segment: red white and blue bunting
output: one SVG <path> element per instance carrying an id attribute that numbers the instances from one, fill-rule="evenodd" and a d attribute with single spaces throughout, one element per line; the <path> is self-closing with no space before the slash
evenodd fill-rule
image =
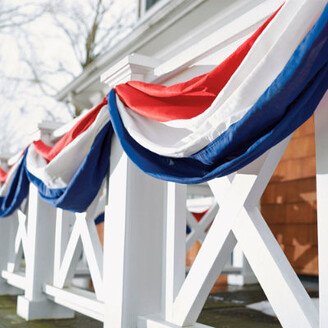
<path id="1" fill-rule="evenodd" d="M 328 88 L 328 7 L 325 1 L 288 1 L 271 16 L 259 29 L 222 63 L 210 72 L 180 84 L 165 86 L 133 81 L 115 87 L 101 103 L 79 119 L 75 126 L 54 146 L 50 147 L 38 140 L 27 148 L 18 161 L 7 173 L 0 169 L 0 217 L 7 216 L 15 210 L 27 196 L 29 183 L 36 185 L 42 198 L 57 207 L 79 212 L 85 211 L 98 192 L 108 171 L 111 139 L 114 132 L 128 156 L 141 170 L 157 178 L 182 183 L 199 183 L 234 172 L 251 162 L 290 134 L 311 116 Z"/>

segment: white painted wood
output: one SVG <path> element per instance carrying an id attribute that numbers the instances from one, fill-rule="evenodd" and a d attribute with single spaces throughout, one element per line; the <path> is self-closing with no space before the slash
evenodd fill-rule
<path id="1" fill-rule="evenodd" d="M 17 212 L 18 216 L 18 223 L 17 232 L 15 238 L 15 244 L 14 251 L 11 255 L 7 268 L 11 272 L 19 271 L 23 257 L 23 256 L 27 251 L 27 218 L 25 214 L 18 210 Z"/>
<path id="2" fill-rule="evenodd" d="M 194 195 L 200 197 L 200 196 L 205 197 L 213 197 L 213 195 L 207 183 L 203 183 L 201 184 L 191 185 L 187 185 L 187 193 L 190 195 Z M 187 201 L 187 207 L 189 201 L 192 201 L 192 199 L 188 200 Z"/>
<path id="3" fill-rule="evenodd" d="M 70 228 L 74 221 L 75 221 L 75 217 L 74 213 L 62 210 L 63 209 L 57 209 L 56 214 L 56 225 L 55 240 L 54 263 L 54 286 L 62 288 L 65 284 L 66 274 L 63 279 L 61 272 L 61 267 L 63 259 L 68 243 L 70 239 Z"/>
<path id="4" fill-rule="evenodd" d="M 199 213 L 207 210 L 212 206 L 215 201 L 214 197 L 205 197 L 202 193 L 200 194 L 194 193 L 190 196 L 194 198 L 188 198 L 187 196 L 187 208 L 189 212 Z M 209 188 L 206 183 L 207 190 L 208 188 L 207 194 L 211 194 L 210 188 Z M 190 197 L 188 192 L 190 188 L 187 188 L 187 192 L 189 197 Z"/>
<path id="5" fill-rule="evenodd" d="M 28 320 L 46 318 L 71 317 L 75 314 L 70 310 L 50 302 L 47 298 L 42 289 L 43 284 L 52 282 L 53 278 L 53 266 L 55 227 L 56 209 L 42 201 L 38 195 L 38 190 L 34 185 L 30 185 L 29 196 L 28 224 L 27 237 L 27 242 L 25 255 L 26 265 L 26 283 L 24 296 L 19 296 L 17 304 L 17 314 Z"/>
<path id="6" fill-rule="evenodd" d="M 123 152 L 115 137 L 112 142 L 108 204 L 106 211 L 104 247 L 104 282 L 105 306 L 104 327 L 136 328 L 138 315 L 157 313 L 161 311 L 162 301 L 161 285 L 162 277 L 163 215 L 163 201 L 165 184 L 146 175 L 137 168 L 127 157 Z"/>
<path id="7" fill-rule="evenodd" d="M 23 254 L 26 249 L 26 219 L 22 218 L 22 214 L 24 217 L 25 215 L 19 211 L 16 211 L 12 216 L 11 226 L 10 239 L 10 245 L 11 243 L 10 249 L 9 256 L 7 260 L 7 271 L 12 272 L 16 272 L 20 270 L 21 262 L 22 262 Z"/>
<path id="8" fill-rule="evenodd" d="M 72 287 L 66 288 L 57 288 L 51 285 L 44 285 L 44 291 L 52 301 L 63 306 L 76 311 L 99 321 L 104 321 L 104 304 L 96 299 L 95 294 L 91 292 Z"/>
<path id="9" fill-rule="evenodd" d="M 127 157 L 123 152 L 115 137 L 112 142 L 108 201 L 110 205 L 106 209 L 105 217 L 104 250 L 104 275 L 105 310 L 104 327 L 111 327 L 134 328 L 137 323 L 137 316 L 145 314 L 160 312 L 162 308 L 162 259 L 164 212 L 163 204 L 165 191 L 165 183 L 156 180 L 142 173 Z M 151 75 L 153 70 L 160 62 L 153 58 L 134 54 L 127 57 L 103 74 L 101 78 L 110 87 L 118 83 L 122 83 L 128 80 L 143 80 L 146 74 Z"/>
<path id="10" fill-rule="evenodd" d="M 317 173 L 316 177 L 317 185 L 317 213 L 318 235 L 319 268 L 319 299 L 320 321 L 320 328 L 328 327 L 328 259 L 327 255 L 328 249 L 328 240 L 327 236 L 328 230 L 328 94 L 327 92 L 321 101 L 315 113 L 315 130 L 316 152 L 316 167 Z"/>
<path id="11" fill-rule="evenodd" d="M 26 286 L 25 275 L 24 269 L 22 268 L 23 256 L 26 252 L 27 247 L 26 222 L 26 215 L 19 210 L 17 210 L 9 217 L 4 220 L 8 220 L 9 228 L 6 235 L 3 239 L 7 246 L 8 251 L 6 261 L 6 268 L 1 271 L 1 276 L 6 280 L 8 285 L 13 286 L 8 289 L 7 294 L 13 294 L 17 295 L 22 294 Z M 6 242 L 6 238 L 8 239 Z"/>
<path id="12" fill-rule="evenodd" d="M 16 286 L 9 282 L 7 278 L 3 274 L 3 272 L 6 272 L 7 266 L 9 261 L 13 258 L 15 244 L 15 236 L 17 229 L 18 223 L 17 212 L 15 212 L 8 217 L 0 219 L 0 239 L 2 244 L 0 254 L 0 271 L 1 275 L 0 280 L 0 295 L 15 295 L 21 292 L 11 286 Z"/>
<path id="13" fill-rule="evenodd" d="M 261 215 L 258 209 L 259 200 L 288 142 L 289 137 L 250 165 L 236 174 L 231 176 L 214 180 L 210 182 L 211 189 L 219 204 L 220 210 L 209 231 L 202 247 L 174 303 L 172 323 L 179 327 L 186 326 L 193 326 L 205 302 L 207 296 L 217 276 L 221 271 L 230 252 L 238 240 L 255 273 L 267 295 L 279 319 L 284 327 L 318 327 L 318 315 L 317 311 L 274 237 Z"/>
<path id="14" fill-rule="evenodd" d="M 243 35 L 255 25 L 259 24 L 265 20 L 269 16 L 283 3 L 279 0 L 271 0 L 269 1 L 263 1 L 263 3 L 253 9 L 238 17 L 227 24 L 225 24 L 207 37 L 202 39 L 196 43 L 192 43 L 191 46 L 178 53 L 177 55 L 158 66 L 154 70 L 154 76 L 173 76 L 200 60 L 208 56 L 218 50 L 218 49 L 226 47 L 231 39 L 236 39 L 239 35 Z"/>
<path id="15" fill-rule="evenodd" d="M 191 229 L 191 231 L 187 236 L 187 243 L 186 248 L 188 249 L 198 240 L 202 243 L 206 236 L 206 230 L 210 225 L 213 221 L 219 209 L 218 203 L 214 202 L 207 211 L 199 222 L 196 220 L 190 212 L 188 212 L 187 218 L 187 222 Z"/>
<path id="16" fill-rule="evenodd" d="M 217 179 L 209 183 L 220 206 L 220 210 L 211 227 L 200 251 L 174 303 L 173 323 L 179 326 L 193 326 L 203 306 L 207 296 L 217 276 L 221 271 L 231 250 L 236 244 L 236 237 L 242 243 L 242 248 L 246 250 L 248 258 L 254 267 L 262 285 L 278 316 L 284 327 L 293 327 L 297 324 L 306 327 L 316 327 L 318 317 L 311 301 L 269 229 L 265 229 L 265 222 L 259 214 L 257 207 L 260 198 L 288 142 L 289 137 L 240 173 L 224 178 Z M 282 300 L 274 286 L 280 286 L 284 296 L 288 302 L 288 307 Z M 262 257 L 257 257 L 256 252 L 260 246 L 263 250 Z M 267 276 L 268 268 L 272 270 L 272 276 Z M 245 218 L 245 212 L 247 216 L 246 224 L 240 217 Z M 278 284 L 269 284 L 270 278 Z M 285 309 L 290 308 L 289 313 L 294 313 L 291 317 Z M 251 233 L 251 227 L 256 228 L 255 232 Z M 268 265 L 263 266 L 263 260 Z M 248 231 L 252 238 L 248 238 Z M 295 321 L 296 316 L 299 320 Z"/>
<path id="17" fill-rule="evenodd" d="M 54 287 L 61 289 L 70 286 L 75 273 L 76 273 L 78 264 L 81 260 L 83 250 L 86 262 L 85 265 L 88 265 L 97 299 L 99 300 L 103 299 L 103 283 L 102 279 L 103 267 L 103 253 L 99 238 L 94 221 L 99 201 L 99 197 L 101 190 L 89 207 L 86 213 L 77 213 L 75 214 L 60 210 L 57 210 L 56 241 L 55 248 L 55 259 L 54 282 Z M 72 218 L 74 223 L 70 229 Z"/>
<path id="18" fill-rule="evenodd" d="M 282 153 L 282 149 L 276 147 L 277 152 L 271 151 L 261 159 L 265 162 L 257 161 L 238 174 L 211 183 L 216 198 L 220 203 L 220 210 L 204 242 L 208 247 L 203 247 L 177 297 L 173 305 L 173 321 L 177 327 L 194 325 L 195 321 L 213 283 L 217 275 L 221 271 L 230 252 L 236 243 L 236 239 L 231 229 L 241 220 L 240 213 L 253 213 L 262 194 Z M 112 325 L 119 327 L 129 327 L 128 323 L 124 321 L 126 314 L 124 310 L 127 296 L 126 291 L 129 285 L 125 276 L 130 249 L 126 250 L 129 246 L 130 220 L 128 211 L 132 209 L 127 199 L 129 186 L 127 182 L 129 169 L 128 160 L 126 159 L 117 166 L 123 167 L 119 176 L 117 172 L 115 190 L 120 190 L 119 185 L 124 189 L 115 194 L 113 190 L 109 201 L 120 204 L 120 209 L 112 212 L 109 208 L 108 213 L 114 213 L 116 217 L 124 218 L 120 223 L 116 221 L 110 223 L 106 222 L 105 253 L 110 255 L 110 249 L 108 240 L 112 240 L 118 250 L 115 271 L 112 281 L 118 282 L 115 287 L 113 282 L 105 284 L 105 289 L 116 297 L 115 302 L 107 301 L 111 306 L 106 307 L 107 319 L 111 318 Z M 285 261 L 282 269 L 277 265 L 275 259 L 269 256 L 267 250 L 276 249 L 277 243 L 273 246 L 267 244 L 271 234 L 266 230 L 260 231 L 255 230 L 258 244 L 263 244 L 266 252 L 264 259 L 274 267 L 275 277 L 281 284 L 288 295 L 287 299 L 291 300 L 292 313 L 301 313 L 299 326 L 314 326 L 317 316 L 311 307 L 307 310 L 303 309 L 309 296 L 305 296 L 304 305 L 300 301 L 305 294 L 295 279 Z M 161 77 L 162 81 L 166 81 L 181 71 L 182 64 L 176 61 L 168 69 L 169 76 Z M 287 328 L 292 320 L 286 318 L 281 305 L 274 305 L 280 319 Z M 265 287 L 271 299 L 276 300 L 277 295 L 271 295 L 270 287 Z M 152 320 L 148 315 L 143 323 L 148 327 Z M 186 68 L 193 64 L 195 59 L 189 58 L 191 62 L 185 62 Z M 110 266 L 105 264 L 104 272 L 110 273 Z M 279 261 L 282 257 L 281 252 L 276 251 Z M 253 216 L 247 224 L 252 227 Z M 254 11 L 253 21 L 259 17 Z M 252 250 L 247 249 L 248 253 L 252 258 Z M 268 15 L 277 7 L 268 10 Z M 174 323 L 163 323 L 169 327 Z M 115 261 L 112 253 L 111 264 Z M 190 51 L 191 56 L 196 51 Z M 200 49 L 200 56 L 204 55 Z M 145 245 L 144 240 L 139 243 Z M 292 286 L 287 285 L 289 280 Z M 159 75 L 163 73 L 158 69 Z M 172 229 L 177 229 L 175 224 Z M 167 314 L 163 313 L 162 319 Z M 266 280 L 262 282 L 266 286 Z M 209 41 L 208 46 L 212 47 Z M 115 82 L 119 80 L 115 77 Z M 172 298 L 172 294 L 167 300 Z M 286 304 L 282 303 L 286 309 Z M 105 317 L 105 327 L 107 321 Z"/>
<path id="19" fill-rule="evenodd" d="M 17 212 L 18 216 L 18 225 L 17 234 L 15 240 L 15 251 L 17 254 L 20 244 L 22 244 L 23 249 L 27 249 L 27 237 L 26 222 L 27 220 L 26 215 L 25 215 L 20 211 Z"/>
<path id="20" fill-rule="evenodd" d="M 81 238 L 85 255 L 89 268 L 92 280 L 96 295 L 98 300 L 104 300 L 103 287 L 103 252 L 97 232 L 95 223 L 94 222 L 94 216 L 87 213 L 85 216 L 77 215 L 77 221 L 81 221 Z"/>
<path id="21" fill-rule="evenodd" d="M 186 326 L 193 326 L 218 275 L 219 275 L 227 261 L 237 241 L 232 231 L 233 225 L 240 211 L 244 208 L 245 204 L 255 207 L 265 188 L 284 150 L 288 140 L 285 140 L 280 144 L 243 170 L 242 174 L 233 174 L 227 177 L 216 179 L 209 182 L 209 184 L 220 208 L 220 209 L 206 237 L 198 255 L 173 304 L 173 319 L 169 322 L 179 327 Z"/>
<path id="22" fill-rule="evenodd" d="M 240 179 L 237 175 L 230 186 L 231 177 L 226 177 L 214 180 L 209 183 L 215 197 L 220 201 L 220 209 L 210 229 L 182 287 L 174 303 L 174 323 L 181 326 L 189 325 L 193 325 L 196 321 L 210 291 L 218 275 L 219 275 L 227 261 L 236 243 L 236 239 L 231 232 L 231 224 L 243 204 L 254 183 L 255 178 L 240 184 Z M 229 220 L 225 219 L 227 216 Z"/>
<path id="23" fill-rule="evenodd" d="M 138 328 L 180 328 L 180 326 L 178 326 L 169 322 L 163 320 L 160 316 L 156 315 L 153 316 L 141 317 L 138 318 Z M 184 328 L 214 328 L 204 324 L 196 323 L 195 325 L 191 326 L 184 326 Z"/>
<path id="24" fill-rule="evenodd" d="M 181 204 L 186 204 L 186 186 L 169 182 L 167 185 L 167 194 L 165 202 L 166 206 L 166 224 L 164 241 L 165 245 L 163 269 L 165 273 L 163 281 L 164 298 L 163 302 L 165 317 L 166 321 L 171 321 L 173 318 L 173 307 L 174 301 L 182 285 L 185 278 L 186 245 L 185 241 L 186 227 L 186 213 L 185 206 L 181 206 Z"/>
<path id="25" fill-rule="evenodd" d="M 158 66 L 161 62 L 160 60 L 150 57 L 138 54 L 133 53 L 124 58 L 101 75 L 101 82 L 106 83 L 110 88 L 120 83 L 124 83 L 130 80 L 142 80 L 146 74 L 152 74 L 154 68 Z"/>
<path id="26" fill-rule="evenodd" d="M 198 240 L 201 244 L 206 236 L 207 231 L 214 219 L 219 209 L 219 207 L 213 196 L 212 197 L 192 198 L 187 200 L 187 224 L 192 231 L 187 236 L 187 243 L 186 248 L 189 249 Z M 222 272 L 227 274 L 228 284 L 242 286 L 246 284 L 254 284 L 258 282 L 248 262 L 238 244 L 237 244 L 232 253 L 229 261 Z M 192 213 L 194 210 L 204 212 L 202 211 L 208 210 L 198 223 Z M 192 194 L 193 197 L 201 197 L 194 192 Z"/>
<path id="27" fill-rule="evenodd" d="M 68 287 L 73 277 L 78 263 L 82 253 L 83 247 L 82 242 L 80 237 L 81 235 L 81 220 L 75 220 L 69 240 L 63 257 L 60 263 L 55 272 L 54 281 L 54 286 L 61 288 Z M 60 247 L 58 245 L 58 251 L 60 251 Z M 60 256 L 58 255 L 55 257 L 57 258 Z M 60 240 L 59 243 L 63 243 Z M 65 239 L 65 232 L 64 237 Z"/>
<path id="28" fill-rule="evenodd" d="M 244 208 L 240 213 L 232 229 L 246 256 L 270 303 L 283 327 L 318 327 L 318 312 L 316 308 L 304 288 L 265 221 L 256 207 L 250 209 Z"/>
<path id="29" fill-rule="evenodd" d="M 22 294 L 22 291 L 24 291 L 26 285 L 26 281 L 25 276 L 21 271 L 21 273 L 19 272 L 13 273 L 5 270 L 3 271 L 2 272 L 2 277 L 6 280 L 8 284 L 15 287 L 19 289 L 16 294 Z"/>
<path id="30" fill-rule="evenodd" d="M 100 197 L 102 193 L 102 188 L 85 213 L 70 213 L 66 211 L 57 210 L 57 217 L 55 245 L 55 267 L 53 284 L 46 284 L 43 291 L 49 299 L 69 309 L 74 310 L 89 316 L 98 320 L 103 321 L 103 303 L 100 301 L 104 298 L 103 289 L 103 252 L 97 232 L 94 220 L 97 215 Z M 82 255 L 82 251 L 91 276 L 95 292 L 90 292 L 71 286 L 73 278 L 77 271 L 78 263 L 83 259 Z"/>
<path id="31" fill-rule="evenodd" d="M 234 285 L 243 286 L 249 284 L 254 284 L 259 283 L 251 268 L 238 242 L 231 255 L 231 268 L 225 268 L 225 270 L 230 270 L 230 272 L 227 276 L 227 280 L 229 285 Z M 233 268 L 238 269 L 235 273 L 232 272 Z"/>

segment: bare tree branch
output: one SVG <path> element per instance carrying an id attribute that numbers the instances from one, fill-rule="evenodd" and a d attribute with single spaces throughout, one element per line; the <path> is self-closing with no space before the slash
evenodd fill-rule
<path id="1" fill-rule="evenodd" d="M 83 108 L 73 108 L 72 104 L 59 104 L 53 99 L 61 88 L 72 80 L 106 51 L 130 28 L 134 22 L 128 8 L 122 8 L 121 14 L 117 8 L 120 0 L 86 0 L 82 2 L 78 2 L 71 0 L 11 0 L 0 0 L 0 42 L 6 38 L 14 42 L 19 52 L 17 65 L 16 69 L 7 69 L 6 64 L 11 58 L 0 49 L 0 97 L 9 102 L 16 97 L 22 112 L 36 111 L 35 106 L 41 111 L 43 116 L 53 120 L 57 117 L 58 110 L 64 111 L 72 116 L 78 115 Z M 49 49 L 54 47 L 49 41 L 52 37 L 57 49 L 63 49 L 61 54 L 57 57 L 49 55 Z M 7 119 L 0 111 L 0 140 L 7 131 L 2 126 Z M 9 138 L 1 142 L 1 146 L 14 141 Z M 38 100 L 47 99 L 46 105 Z M 23 89 L 24 99 L 20 96 Z M 34 102 L 28 102 L 34 98 Z"/>
<path id="2" fill-rule="evenodd" d="M 4 32 L 3 31 L 14 28 L 19 28 L 34 21 L 43 15 L 46 10 L 47 12 L 47 7 L 41 7 L 34 3 L 28 3 L 21 5 L 15 5 L 13 6 L 9 4 L 11 2 L 4 3 L 3 1 L 0 5 L 0 31 Z"/>

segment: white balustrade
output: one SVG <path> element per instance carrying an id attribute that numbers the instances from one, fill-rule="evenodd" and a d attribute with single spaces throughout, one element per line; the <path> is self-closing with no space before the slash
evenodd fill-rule
<path id="1" fill-rule="evenodd" d="M 73 318 L 74 312 L 67 308 L 58 305 L 48 300 L 47 296 L 43 292 L 43 285 L 53 281 L 53 265 L 56 209 L 42 200 L 38 194 L 37 188 L 31 184 L 29 188 L 29 194 L 26 201 L 24 201 L 21 207 L 27 207 L 24 214 L 19 208 L 10 216 L 1 220 L 1 228 L 0 233 L 4 235 L 2 240 L 6 241 L 3 253 L 2 251 L 0 265 L 2 281 L 5 280 L 8 285 L 15 287 L 15 289 L 4 290 L 2 294 L 24 294 L 18 297 L 17 304 L 17 313 L 24 318 L 28 320 L 49 318 Z M 48 139 L 51 127 L 47 126 L 47 130 L 40 129 L 41 138 Z"/>
<path id="2" fill-rule="evenodd" d="M 85 213 L 72 213 L 57 209 L 55 246 L 54 257 L 54 277 L 53 282 L 49 283 L 44 286 L 44 292 L 56 303 L 85 314 L 98 320 L 103 320 L 103 302 L 104 298 L 103 283 L 103 252 L 97 232 L 94 220 L 96 211 L 98 205 L 99 197 L 96 197 Z M 78 265 L 81 257 L 83 251 L 88 266 L 94 289 L 94 292 L 76 287 L 72 284 L 74 275 L 78 270 Z M 72 229 L 70 227 L 73 221 Z"/>
<path id="3" fill-rule="evenodd" d="M 25 255 L 27 252 L 27 219 L 26 215 L 19 210 L 17 210 L 11 215 L 3 220 L 6 224 L 8 228 L 4 230 L 7 235 L 6 238 L 8 243 L 7 246 L 8 252 L 5 260 L 6 262 L 6 266 L 4 266 L 1 272 L 2 278 L 6 280 L 8 284 L 24 291 L 26 284 L 24 263 L 25 259 Z"/>
<path id="4" fill-rule="evenodd" d="M 21 210 L 17 210 L 7 217 L 0 219 L 0 236 L 2 244 L 0 255 L 0 295 L 17 295 L 23 292 L 19 289 L 24 289 L 24 273 L 21 267 L 23 259 L 23 249 L 26 248 L 26 216 Z M 9 157 L 1 157 L 0 159 L 1 165 L 7 169 L 9 168 L 8 162 L 12 159 Z"/>
<path id="5" fill-rule="evenodd" d="M 214 197 L 203 197 L 206 185 L 204 185 L 200 195 L 196 192 L 200 190 L 196 187 L 194 192 L 192 185 L 188 186 L 188 190 L 187 194 L 189 198 L 191 196 L 193 197 L 187 200 L 187 225 L 191 231 L 187 234 L 186 247 L 187 251 L 191 249 L 191 247 L 198 241 L 201 245 L 206 237 L 207 232 L 215 218 L 219 210 L 219 206 Z M 248 284 L 255 284 L 258 282 L 251 268 L 240 247 L 237 243 L 231 254 L 227 263 L 224 268 L 222 273 L 227 274 L 227 281 L 229 285 L 235 285 L 242 286 Z M 196 212 L 200 212 L 205 213 L 198 221 L 192 213 L 194 208 Z M 207 195 L 211 194 L 209 186 L 208 188 Z"/>
<path id="6" fill-rule="evenodd" d="M 46 203 L 39 197 L 37 188 L 31 183 L 29 193 L 28 221 L 26 234 L 25 259 L 26 263 L 25 272 L 25 282 L 24 295 L 18 297 L 17 304 L 17 313 L 26 320 L 58 318 L 70 318 L 75 314 L 69 309 L 56 304 L 48 300 L 47 296 L 43 292 L 43 287 L 45 283 L 53 282 L 54 254 L 56 216 L 56 209 L 50 205 Z"/>
<path id="7" fill-rule="evenodd" d="M 55 209 L 41 200 L 34 185 L 30 187 L 28 212 L 27 218 L 18 211 L 9 218 L 0 222 L 0 236 L 9 242 L 0 255 L 0 268 L 2 272 L 0 283 L 0 292 L 9 290 L 6 283 L 23 289 L 25 294 L 18 298 L 18 314 L 27 319 L 72 317 L 77 311 L 103 322 L 105 327 L 128 328 L 207 327 L 196 322 L 217 276 L 223 271 L 238 241 L 238 247 L 235 264 L 243 266 L 242 255 L 246 257 L 283 327 L 297 327 L 325 328 L 328 324 L 328 261 L 325 252 L 328 248 L 326 235 L 328 210 L 328 134 L 328 99 L 326 94 L 316 113 L 317 180 L 320 289 L 320 315 L 263 218 L 259 208 L 260 199 L 289 141 L 288 137 L 245 168 L 226 177 L 215 179 L 208 183 L 215 201 L 199 223 L 186 214 L 186 186 L 154 180 L 142 172 L 132 163 L 114 137 L 111 147 L 108 198 L 105 214 L 104 246 L 101 245 L 94 221 L 98 197 L 84 214 L 70 213 Z M 170 61 L 168 67 L 154 59 L 134 54 L 127 57 L 107 72 L 102 78 L 110 86 L 133 79 L 152 81 L 158 79 L 167 81 L 181 71 Z M 74 287 L 72 283 L 83 250 L 94 288 L 93 292 Z M 196 240 L 201 240 L 203 244 L 186 278 L 185 276 L 185 251 Z M 26 261 L 25 276 L 19 272 L 23 251 Z M 180 69 L 187 71 L 192 59 L 191 53 Z M 186 238 L 186 225 L 187 221 L 193 232 Z M 166 72 L 165 78 L 156 76 L 156 66 L 158 72 Z M 202 56 L 198 49 L 195 53 L 195 61 Z"/>
<path id="8" fill-rule="evenodd" d="M 13 214 L 0 220 L 0 237 L 3 244 L 1 248 L 0 257 L 0 271 L 1 275 L 0 282 L 0 295 L 16 295 L 21 293 L 20 289 L 24 289 L 24 273 L 20 272 L 23 252 L 23 244 L 26 245 L 26 231 L 25 222 L 26 218 L 24 214 L 19 211 L 15 211 Z"/>

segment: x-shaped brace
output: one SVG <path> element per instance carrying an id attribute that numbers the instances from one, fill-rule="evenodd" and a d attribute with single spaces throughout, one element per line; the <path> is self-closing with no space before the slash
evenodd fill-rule
<path id="1" fill-rule="evenodd" d="M 27 254 L 27 217 L 24 213 L 17 209 L 17 212 L 13 215 L 12 220 L 17 220 L 17 222 L 13 228 L 17 228 L 16 233 L 14 244 L 14 248 L 10 252 L 7 268 L 8 272 L 14 273 L 18 270 L 22 260 L 23 253 Z"/>
<path id="2" fill-rule="evenodd" d="M 55 247 L 54 283 L 54 286 L 61 289 L 68 285 L 72 280 L 83 250 L 86 257 L 98 301 L 104 298 L 103 291 L 103 283 L 102 279 L 103 265 L 103 253 L 94 221 L 95 214 L 98 203 L 97 197 L 85 213 L 78 213 L 74 214 L 61 210 L 57 210 L 56 238 Z M 69 232 L 69 225 L 73 218 L 74 223 L 70 234 Z"/>
<path id="3" fill-rule="evenodd" d="M 260 199 L 290 139 L 287 138 L 258 159 L 245 169 L 230 176 L 213 180 L 209 184 L 220 209 L 209 230 L 198 255 L 179 291 L 172 307 L 172 323 L 178 326 L 193 326 L 217 277 L 221 273 L 230 254 L 238 241 L 243 251 L 269 300 L 279 319 L 284 327 L 318 327 L 318 312 L 263 218 L 259 210 Z"/>
<path id="4" fill-rule="evenodd" d="M 218 211 L 219 207 L 217 203 L 213 203 L 207 211 L 203 216 L 199 222 L 198 222 L 192 214 L 188 210 L 187 213 L 187 225 L 190 227 L 191 231 L 187 236 L 186 249 L 189 250 L 194 243 L 198 240 L 202 242 L 205 238 L 207 233 L 207 230 L 210 225 L 213 221 Z"/>

